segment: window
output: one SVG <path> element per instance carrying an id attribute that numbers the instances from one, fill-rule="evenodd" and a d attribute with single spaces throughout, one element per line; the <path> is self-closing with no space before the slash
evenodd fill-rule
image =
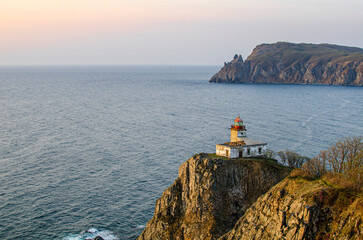
<path id="1" fill-rule="evenodd" d="M 247 151 L 247 155 L 250 155 L 250 148 L 248 148 Z"/>
<path id="2" fill-rule="evenodd" d="M 262 148 L 260 146 L 258 149 L 258 153 L 261 154 L 262 152 Z"/>

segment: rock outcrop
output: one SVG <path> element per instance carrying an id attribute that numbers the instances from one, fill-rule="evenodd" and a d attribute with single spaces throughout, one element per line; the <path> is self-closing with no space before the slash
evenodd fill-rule
<path id="1" fill-rule="evenodd" d="M 363 239 L 363 197 L 349 191 L 331 186 L 323 180 L 308 180 L 298 176 L 284 178 L 289 174 L 290 170 L 271 159 L 238 159 L 234 160 L 218 157 L 213 154 L 201 154 L 193 156 L 179 167 L 179 176 L 175 181 L 156 202 L 154 217 L 148 223 L 138 240 L 157 239 L 178 239 L 182 240 L 187 239 L 249 240 L 290 239 L 296 240 L 311 239 L 326 239 L 353 240 Z"/>
<path id="2" fill-rule="evenodd" d="M 256 201 L 258 197 L 265 193 L 272 187 L 286 177 L 290 171 L 289 169 L 276 163 L 275 161 L 266 159 L 240 159 L 234 160 L 221 158 L 211 154 L 197 154 L 181 165 L 179 169 L 178 176 L 173 185 L 168 188 L 156 202 L 154 216 L 147 224 L 138 240 L 155 239 L 215 239 L 226 233 L 233 228 L 235 224 L 243 215 L 252 204 Z"/>
<path id="3" fill-rule="evenodd" d="M 273 188 L 263 196 L 258 199 L 238 222 L 230 232 L 218 239 L 221 240 L 280 239 L 337 239 L 341 240 L 348 239 L 363 239 L 363 199 L 343 190 L 330 187 L 325 184 L 322 180 L 312 181 L 304 180 L 300 178 L 294 179 L 288 178 Z"/>
<path id="4" fill-rule="evenodd" d="M 326 44 L 296 44 L 284 42 L 280 42 L 273 44 L 265 44 L 259 45 L 255 48 L 250 56 L 244 61 L 241 56 L 236 55 L 232 61 L 224 64 L 223 68 L 211 78 L 209 82 L 224 83 L 279 83 L 302 84 L 318 84 L 363 86 L 363 49 L 358 48 L 341 46 Z"/>

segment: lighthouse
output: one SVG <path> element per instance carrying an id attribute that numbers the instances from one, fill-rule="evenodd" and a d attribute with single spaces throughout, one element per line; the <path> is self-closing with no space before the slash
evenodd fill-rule
<path id="1" fill-rule="evenodd" d="M 235 120 L 233 124 L 232 123 L 230 130 L 231 128 L 231 140 L 230 142 L 234 143 L 239 141 L 243 141 L 242 138 L 245 137 L 246 137 L 246 128 L 243 124 L 243 120 L 242 120 L 239 115 Z"/>
<path id="2" fill-rule="evenodd" d="M 223 144 L 216 144 L 216 155 L 220 156 L 224 156 L 230 158 L 236 158 L 253 157 L 264 156 L 266 151 L 266 147 L 267 143 L 257 141 L 247 137 L 247 131 L 246 127 L 243 122 L 242 118 L 239 115 L 234 121 L 229 129 L 230 129 L 231 133 L 231 137 L 230 141 Z"/>

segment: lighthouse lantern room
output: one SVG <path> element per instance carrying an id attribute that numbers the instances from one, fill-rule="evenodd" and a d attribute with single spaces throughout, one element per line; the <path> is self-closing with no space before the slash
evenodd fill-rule
<path id="1" fill-rule="evenodd" d="M 242 119 L 238 116 L 233 123 L 230 128 L 231 132 L 231 138 L 230 142 L 227 142 L 223 144 L 216 144 L 216 155 L 220 156 L 224 156 L 230 158 L 235 158 L 252 157 L 261 156 L 265 155 L 267 143 L 263 142 L 259 142 L 248 138 L 246 133 L 247 131 Z"/>

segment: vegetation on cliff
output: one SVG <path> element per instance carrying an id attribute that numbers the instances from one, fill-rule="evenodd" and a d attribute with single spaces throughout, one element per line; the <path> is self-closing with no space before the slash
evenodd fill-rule
<path id="1" fill-rule="evenodd" d="M 283 164 L 291 168 L 296 169 L 291 173 L 294 175 L 300 175 L 312 179 L 319 179 L 321 178 L 341 187 L 350 189 L 359 192 L 363 191 L 363 136 L 357 136 L 355 137 L 347 137 L 340 140 L 326 150 L 321 151 L 317 156 L 310 158 L 299 154 L 291 150 L 287 149 L 283 151 L 275 152 L 269 149 L 266 152 L 266 156 L 272 157 L 278 156 Z"/>
<path id="2" fill-rule="evenodd" d="M 246 239 L 362 239 L 363 231 L 363 200 L 362 189 L 363 167 L 363 137 L 348 137 L 337 142 L 327 150 L 322 151 L 319 155 L 310 159 L 302 156 L 290 150 L 277 152 L 283 162 L 291 167 L 295 168 L 287 179 L 278 184 L 262 197 L 258 199 L 238 222 L 232 230 L 218 240 Z M 268 154 L 273 155 L 273 151 Z"/>
<path id="3" fill-rule="evenodd" d="M 314 179 L 322 178 L 338 186 L 359 192 L 363 192 L 363 137 L 348 137 L 338 141 L 327 150 L 321 151 L 317 156 L 312 158 L 302 165 L 301 169 L 295 172 L 295 174 L 299 174 Z"/>
<path id="4" fill-rule="evenodd" d="M 284 42 L 280 42 L 272 44 L 262 44 L 257 46 L 249 57 L 244 62 L 241 56 L 236 55 L 232 61 L 225 64 L 223 68 L 210 79 L 210 82 L 241 83 L 280 83 L 313 84 L 348 85 L 363 86 L 363 49 L 357 48 L 326 44 L 296 44 Z"/>

